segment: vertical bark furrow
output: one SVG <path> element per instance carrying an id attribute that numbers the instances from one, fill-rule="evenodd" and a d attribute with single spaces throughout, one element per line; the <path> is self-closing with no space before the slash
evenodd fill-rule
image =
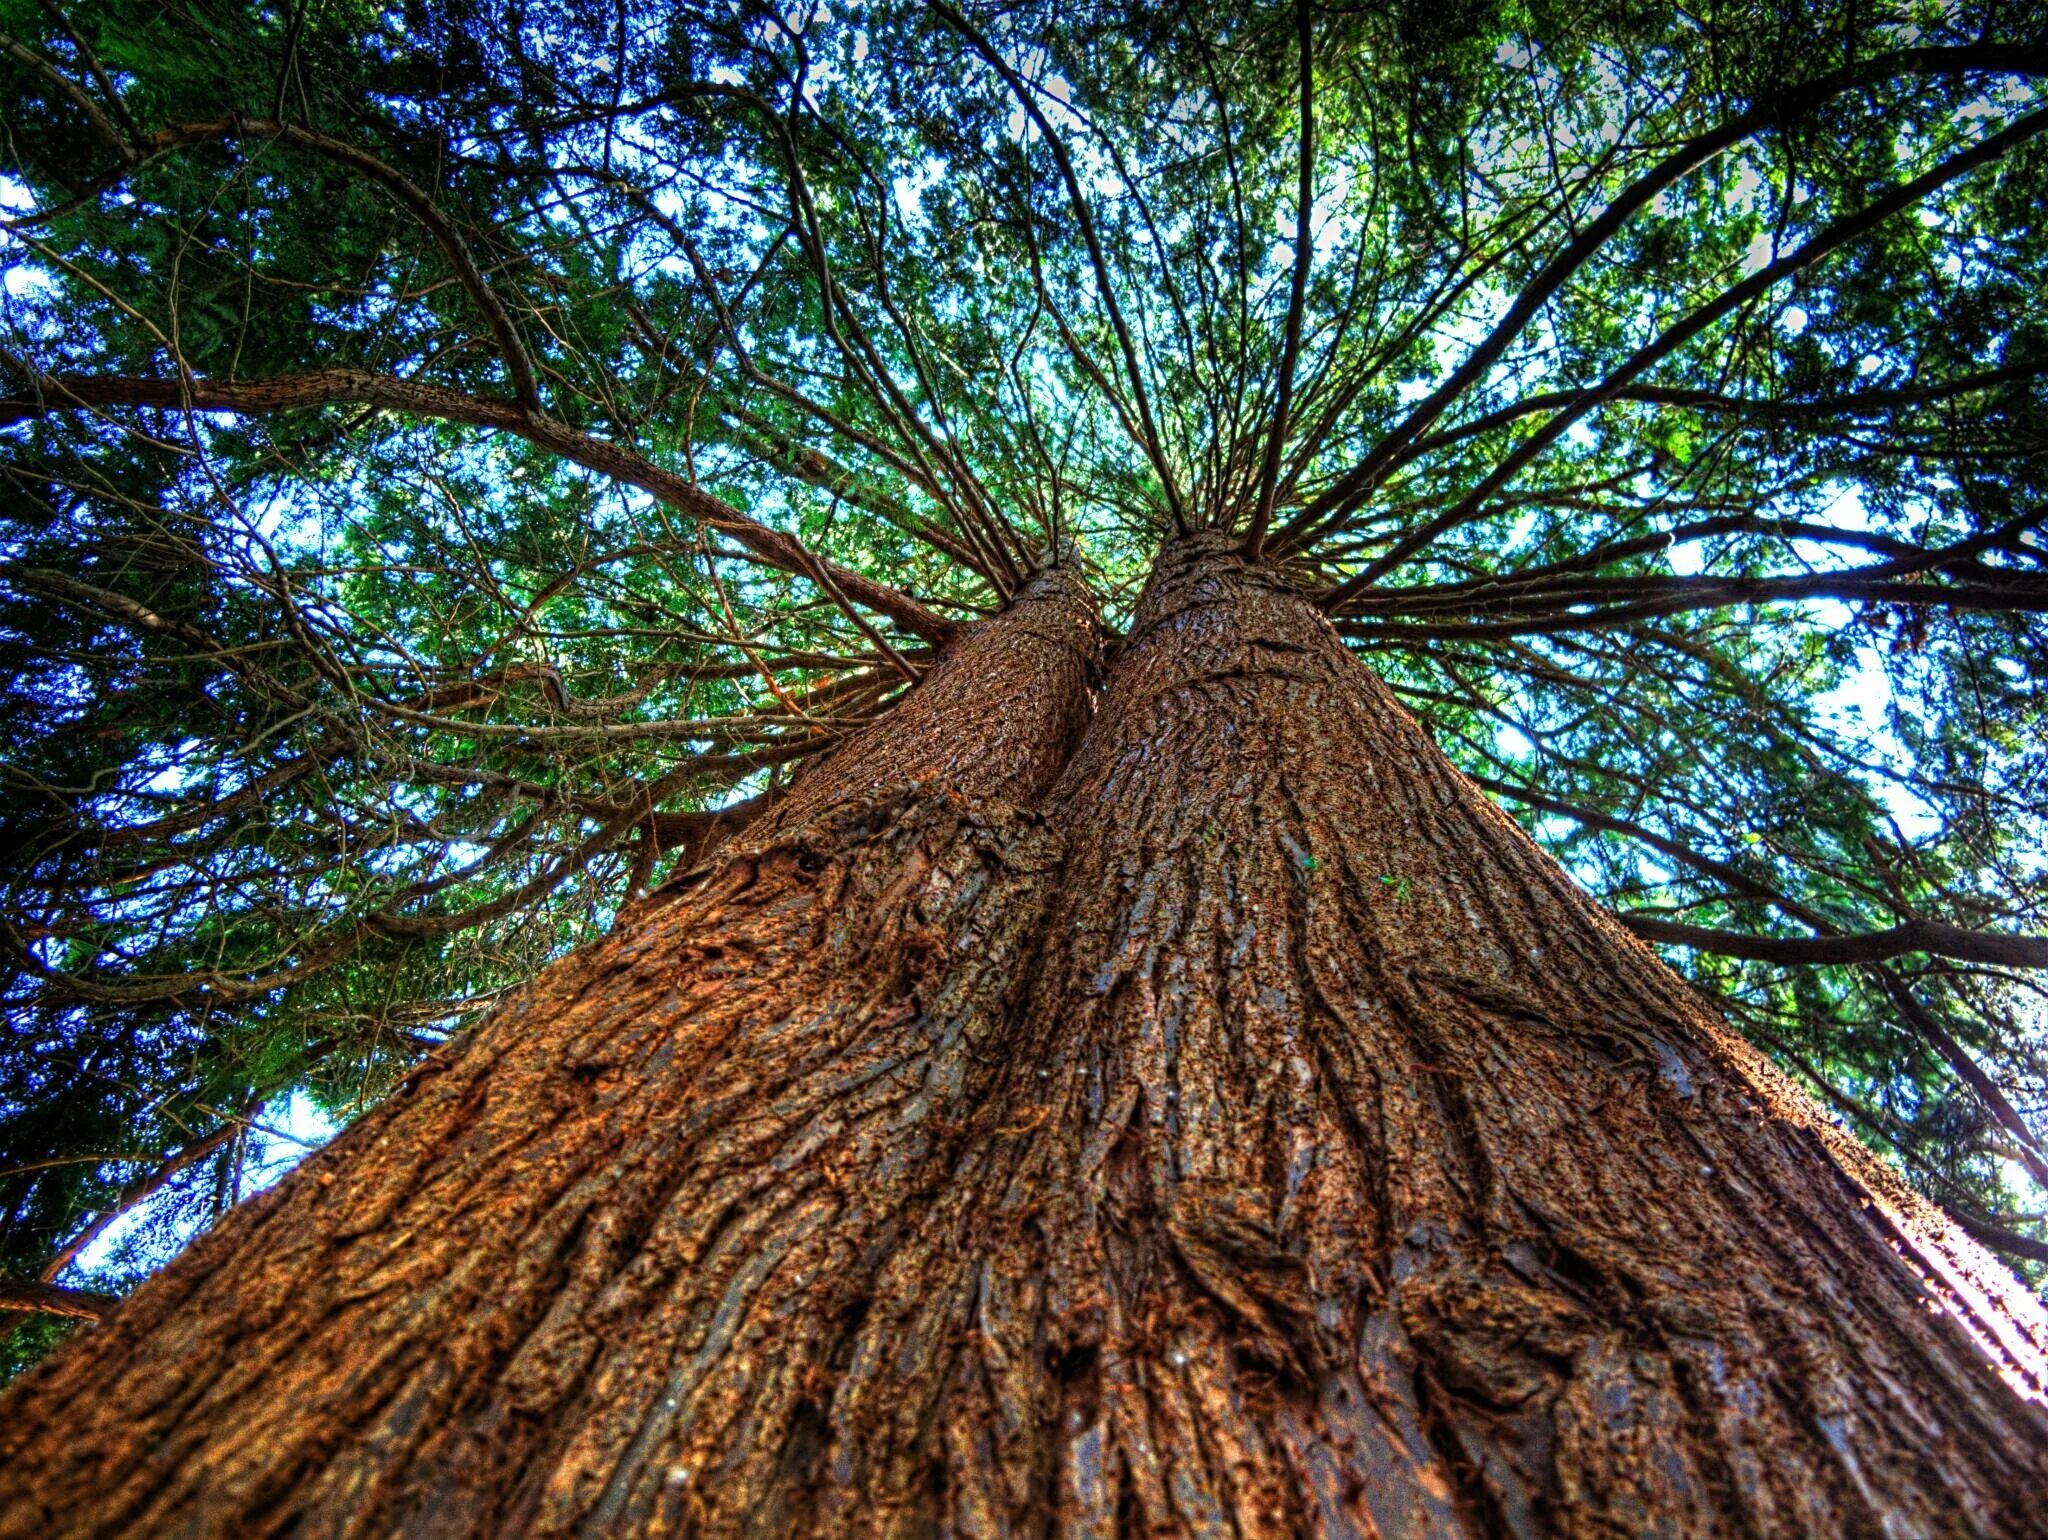
<path id="1" fill-rule="evenodd" d="M 1301 597 L 1209 535 L 1166 552 L 1058 798 L 1068 867 L 1026 1026 L 959 1171 L 983 1194 L 926 1217 L 927 1245 L 978 1248 L 1008 1285 L 1009 1308 L 962 1347 L 1005 1392 L 1049 1474 L 1013 1481 L 1009 1522 L 1028 1531 L 1046 1514 L 1081 1532 L 1586 1535 L 2031 1533 L 2048 1427 L 1915 1268 L 1953 1275 L 1960 1314 L 2004 1335 L 2004 1369 L 2041 1385 L 2043 1325 L 2024 1298 L 1962 1300 L 1976 1256 L 1836 1133 L 1456 772 Z M 940 1404 L 925 1421 L 949 1427 L 980 1415 L 935 1387 L 884 1376 L 891 1395 Z"/>
<path id="2" fill-rule="evenodd" d="M 1052 573 L 1002 615 L 965 631 L 891 718 L 840 748 L 737 845 L 607 940 L 561 963 L 282 1185 L 231 1215 L 113 1315 L 13 1391 L 0 1435 L 0 1535 L 737 1533 L 766 1521 L 798 1529 L 814 1509 L 834 1384 L 866 1352 L 943 1357 L 941 1343 L 899 1338 L 863 1315 L 884 1273 L 947 1273 L 944 1259 L 896 1257 L 926 1194 L 939 1187 L 1002 1052 L 1058 867 L 1059 841 L 1025 805 L 1050 786 L 1087 711 L 1095 638 L 1092 604 L 1076 580 Z"/>

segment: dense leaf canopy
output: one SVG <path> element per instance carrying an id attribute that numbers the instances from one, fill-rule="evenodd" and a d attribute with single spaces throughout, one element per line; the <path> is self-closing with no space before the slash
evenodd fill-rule
<path id="1" fill-rule="evenodd" d="M 1430 0 L 1384 6 L 849 0 L 279 5 L 1 0 L 0 667 L 1 1272 L 117 1286 L 289 1150 L 287 1113 L 347 1118 L 494 999 L 721 837 L 852 727 L 887 711 L 954 626 L 994 609 L 1053 552 L 1084 563 L 1115 622 L 1174 529 L 1225 525 L 1298 580 L 1480 783 L 1838 1113 L 2008 1257 L 2042 1260 L 2048 1063 L 2043 813 L 2048 807 L 2048 227 L 2048 31 L 2009 5 Z"/>

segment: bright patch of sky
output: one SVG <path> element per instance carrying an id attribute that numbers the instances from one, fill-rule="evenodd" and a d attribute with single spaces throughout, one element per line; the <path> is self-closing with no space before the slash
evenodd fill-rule
<path id="1" fill-rule="evenodd" d="M 899 215 L 909 223 L 923 218 L 923 195 L 925 190 L 940 185 L 947 176 L 947 165 L 935 156 L 924 156 L 913 172 L 898 173 L 891 181 L 892 193 Z"/>
<path id="2" fill-rule="evenodd" d="M 26 244 L 10 232 L 0 231 L 0 260 L 5 260 L 4 290 L 9 297 L 18 299 L 42 292 L 49 287 L 51 280 L 47 270 L 22 255 L 27 249 Z M 0 208 L 17 217 L 32 211 L 37 205 L 32 190 L 17 179 L 0 175 Z"/>
<path id="3" fill-rule="evenodd" d="M 1501 724 L 1495 731 L 1495 747 L 1502 755 L 1519 760 L 1525 760 L 1534 756 L 1537 750 L 1535 742 L 1519 728 L 1510 724 Z"/>
<path id="4" fill-rule="evenodd" d="M 62 1281 L 73 1286 L 90 1287 L 100 1276 L 158 1267 L 175 1255 L 200 1230 L 200 1216 L 189 1192 L 175 1182 L 109 1225 L 75 1260 Z M 295 1090 L 266 1103 L 251 1120 L 240 1188 L 243 1200 L 273 1185 L 338 1132 L 338 1127 L 304 1092 Z M 201 1162 L 194 1170 L 194 1178 L 211 1182 L 211 1162 Z"/>
<path id="5" fill-rule="evenodd" d="M 1072 86 L 1065 76 L 1057 71 L 1045 73 L 1051 58 L 1042 48 L 1028 48 L 1020 52 L 1005 51 L 1005 62 L 1035 88 L 1036 104 L 1057 133 L 1085 132 L 1086 124 L 1072 109 Z M 1012 138 L 1022 139 L 1032 125 L 1023 103 L 1015 103 L 1011 108 L 1006 125 Z"/>
<path id="6" fill-rule="evenodd" d="M 1904 772 L 1912 763 L 1910 754 L 1888 725 L 1896 694 L 1884 657 L 1872 642 L 1859 642 L 1840 682 L 1812 698 L 1815 720 L 1824 728 L 1842 734 L 1845 752 L 1858 745 L 1883 763 Z M 1941 822 L 1937 811 L 1898 782 L 1884 775 L 1859 778 L 1895 819 L 1906 838 L 1922 838 L 1938 832 Z M 1875 531 L 1858 487 L 1846 486 L 1810 521 L 1849 531 Z M 1795 607 L 1806 621 L 1830 631 L 1848 632 L 1857 618 L 1849 605 L 1835 600 L 1814 600 Z M 1679 576 L 1694 576 L 1706 570 L 1716 545 L 1711 541 L 1673 543 L 1664 554 L 1668 567 Z M 1834 547 L 1807 540 L 1790 541 L 1791 552 L 1812 571 L 1838 570 L 1858 564 L 1853 556 Z"/>

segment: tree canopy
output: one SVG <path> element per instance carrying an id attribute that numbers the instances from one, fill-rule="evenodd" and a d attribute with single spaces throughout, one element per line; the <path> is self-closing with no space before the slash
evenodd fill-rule
<path id="1" fill-rule="evenodd" d="M 889 710 L 955 628 L 994 610 L 1054 553 L 1082 563 L 1114 623 L 1174 531 L 1223 526 L 1309 591 L 1459 763 L 1754 1039 L 1978 1235 L 2024 1267 L 2046 1260 L 2048 661 L 2048 228 L 2048 28 L 2023 6 L 1425 0 L 1381 6 L 846 0 L 243 6 L 1 0 L 0 459 L 0 940 L 8 1023 L 0 1048 L 0 1272 L 53 1279 L 127 1211 L 153 1217 L 98 1273 L 117 1287 L 176 1231 L 235 1200 L 293 1094 L 345 1120 L 497 998 L 741 823 L 850 729 Z"/>

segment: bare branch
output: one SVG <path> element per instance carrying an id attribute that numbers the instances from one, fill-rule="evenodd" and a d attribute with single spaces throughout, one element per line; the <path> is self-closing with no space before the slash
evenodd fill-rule
<path id="1" fill-rule="evenodd" d="M 1912 920 L 1882 931 L 1807 937 L 1760 936 L 1691 925 L 1640 913 L 1622 913 L 1617 916 L 1628 929 L 1647 940 L 1725 956 L 1797 966 L 1873 963 L 1919 953 L 2005 966 L 2048 969 L 2048 938 L 1983 932 L 1938 921 Z"/>
<path id="2" fill-rule="evenodd" d="M 1311 0 L 1296 0 L 1295 9 L 1298 35 L 1300 118 L 1296 240 L 1288 310 L 1285 319 L 1274 406 L 1260 471 L 1255 509 L 1244 547 L 1248 560 L 1259 559 L 1274 509 L 1283 450 L 1289 434 L 1295 371 L 1299 352 L 1308 273 L 1313 253 L 1312 220 L 1315 146 Z"/>

